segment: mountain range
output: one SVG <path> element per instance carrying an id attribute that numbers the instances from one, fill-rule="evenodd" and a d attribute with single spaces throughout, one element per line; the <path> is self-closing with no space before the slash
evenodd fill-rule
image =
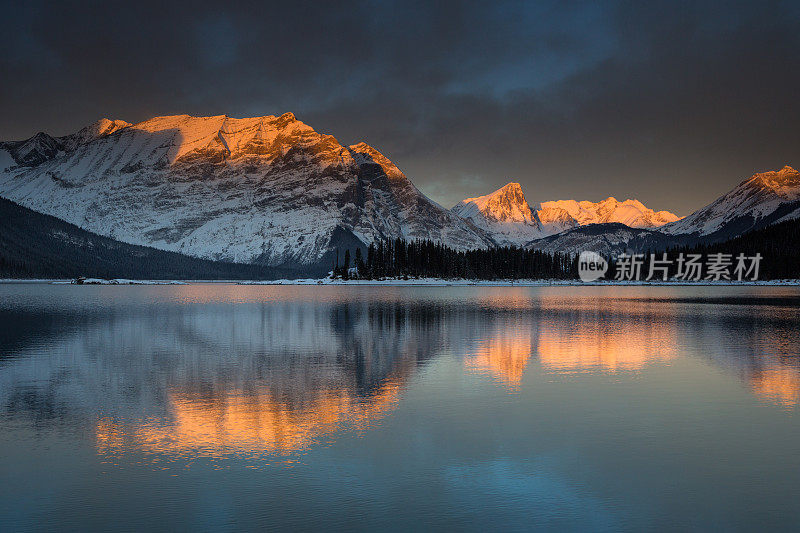
<path id="1" fill-rule="evenodd" d="M 364 143 L 344 147 L 333 136 L 320 134 L 288 113 L 280 116 L 249 118 L 168 116 L 118 128 L 89 127 L 96 134 L 76 146 L 41 133 L 26 141 L 0 145 L 15 164 L 0 174 L 0 195 L 31 209 L 57 217 L 89 231 L 132 244 L 145 245 L 207 259 L 278 266 L 329 264 L 335 250 L 387 238 L 438 240 L 462 248 L 489 247 L 493 242 L 486 233 L 425 197 L 388 158 Z"/>
<path id="2" fill-rule="evenodd" d="M 330 267 L 338 251 L 388 239 L 430 239 L 460 250 L 510 245 L 565 252 L 593 249 L 602 253 L 719 241 L 777 222 L 800 217 L 800 174 L 790 167 L 754 175 L 707 206 L 683 218 L 666 211 L 656 211 L 631 198 L 621 202 L 612 197 L 598 202 L 567 200 L 528 203 L 520 185 L 513 182 L 485 196 L 466 199 L 448 210 L 426 197 L 386 156 L 365 143 L 343 145 L 332 135 L 320 134 L 288 112 L 282 115 L 250 118 L 173 116 L 158 117 L 136 124 L 105 118 L 70 135 L 55 137 L 41 132 L 26 140 L 0 143 L 0 196 L 39 213 L 50 215 L 91 233 L 131 245 L 139 245 L 208 260 L 286 268 L 317 273 Z"/>
<path id="3" fill-rule="evenodd" d="M 711 236 L 716 240 L 766 226 L 770 224 L 800 217 L 800 173 L 791 167 L 785 165 L 781 170 L 758 173 L 740 183 L 737 187 L 705 207 L 680 220 L 662 227 L 663 232 L 673 235 L 688 234 Z"/>
<path id="4" fill-rule="evenodd" d="M 632 228 L 654 228 L 679 220 L 679 217 L 667 211 L 654 212 L 637 200 L 628 199 L 622 202 L 612 197 L 598 202 L 567 200 L 541 202 L 534 207 L 529 206 L 519 183 L 512 182 L 487 195 L 464 200 L 452 208 L 453 212 L 469 220 L 489 233 L 498 244 L 524 246 L 536 239 L 560 233 L 577 227 L 595 224 L 620 223 Z"/>

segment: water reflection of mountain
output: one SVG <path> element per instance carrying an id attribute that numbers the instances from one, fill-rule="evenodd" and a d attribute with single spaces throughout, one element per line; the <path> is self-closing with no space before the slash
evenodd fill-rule
<path id="1" fill-rule="evenodd" d="M 32 327 L 27 346 L 21 339 L 0 368 L 0 401 L 5 415 L 68 425 L 77 417 L 100 420 L 99 440 L 108 443 L 127 432 L 141 437 L 143 442 L 155 442 L 158 435 L 181 446 L 195 445 L 207 447 L 216 439 L 223 446 L 259 442 L 264 450 L 290 449 L 343 425 L 364 428 L 396 404 L 401 388 L 416 368 L 441 350 L 444 343 L 441 313 L 419 306 L 357 303 L 322 305 L 305 302 L 284 302 L 266 304 L 163 306 L 117 312 L 83 313 L 80 319 L 68 314 L 61 325 L 53 315 L 44 321 L 30 315 L 32 323 L 52 325 L 44 330 Z"/>
<path id="2" fill-rule="evenodd" d="M 704 299 L 658 299 L 572 296 L 569 292 L 493 289 L 450 298 L 435 294 L 410 297 L 401 292 L 369 298 L 207 300 L 170 301 L 128 306 L 85 307 L 78 312 L 15 312 L 13 326 L 2 326 L 4 358 L 0 362 L 0 416 L 68 427 L 78 418 L 97 426 L 97 445 L 109 451 L 123 446 L 168 453 L 292 452 L 318 442 L 342 428 L 367 429 L 397 406 L 404 388 L 420 366 L 443 352 L 461 358 L 470 371 L 484 373 L 515 390 L 523 386 L 524 374 L 532 370 L 565 374 L 588 372 L 639 372 L 654 364 L 668 364 L 680 355 L 696 356 L 735 373 L 761 397 L 784 406 L 796 405 L 800 396 L 798 308 L 794 300 L 732 299 L 710 304 Z"/>
<path id="3" fill-rule="evenodd" d="M 640 371 L 650 364 L 667 364 L 680 354 L 694 355 L 737 374 L 758 396 L 784 406 L 798 405 L 800 396 L 800 301 L 787 298 L 737 298 L 630 299 L 608 298 L 570 299 L 544 296 L 536 300 L 529 313 L 497 314 L 490 328 L 466 350 L 476 355 L 466 359 L 467 366 L 486 372 L 515 389 L 519 387 L 525 369 L 531 360 L 537 360 L 545 371 L 561 373 Z"/>

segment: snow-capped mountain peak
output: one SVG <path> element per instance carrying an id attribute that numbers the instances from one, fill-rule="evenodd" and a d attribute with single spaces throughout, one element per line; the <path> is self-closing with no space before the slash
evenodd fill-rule
<path id="1" fill-rule="evenodd" d="M 27 166 L 36 166 L 59 155 L 73 150 L 81 145 L 101 137 L 108 135 L 131 125 L 125 121 L 103 118 L 85 127 L 74 133 L 60 137 L 53 137 L 44 132 L 39 132 L 28 139 L 19 141 L 0 142 L 0 171 L 12 165 Z"/>
<path id="2" fill-rule="evenodd" d="M 124 120 L 112 120 L 107 118 L 103 118 L 85 127 L 73 134 L 59 138 L 61 151 L 67 152 L 76 148 L 81 145 L 96 139 L 109 135 L 132 125 Z"/>
<path id="3" fill-rule="evenodd" d="M 577 226 L 599 223 L 621 223 L 634 228 L 654 228 L 679 219 L 679 217 L 667 211 L 655 211 L 644 206 L 640 201 L 633 199 L 627 199 L 622 202 L 611 196 L 599 202 L 567 200 L 541 202 L 538 214 L 543 225 L 552 227 L 550 233 L 556 233 Z M 569 224 L 571 218 L 575 223 Z"/>
<path id="4" fill-rule="evenodd" d="M 380 152 L 376 149 L 364 142 L 361 142 L 348 147 L 349 153 L 357 164 L 361 165 L 378 164 L 389 179 L 406 179 L 404 174 L 400 171 L 398 167 Z"/>
<path id="5" fill-rule="evenodd" d="M 453 208 L 456 212 L 467 211 L 467 205 L 472 204 L 487 218 L 503 222 L 526 223 L 531 223 L 536 219 L 525 198 L 520 184 L 512 181 L 506 185 L 487 195 L 466 199 Z"/>
<path id="6" fill-rule="evenodd" d="M 770 189 L 779 195 L 788 198 L 796 198 L 800 190 L 800 172 L 787 165 L 780 170 L 755 174 L 750 180 L 754 186 L 757 184 Z"/>
<path id="7" fill-rule="evenodd" d="M 60 151 L 61 146 L 58 140 L 43 132 L 39 132 L 27 140 L 11 143 L 4 143 L 5 147 L 18 165 L 34 165 L 53 157 Z"/>
<path id="8" fill-rule="evenodd" d="M 128 127 L 122 134 L 152 139 L 148 143 L 148 147 L 153 146 L 163 162 L 173 165 L 211 157 L 217 161 L 236 159 L 275 157 L 288 151 L 290 146 L 301 145 L 306 149 L 317 144 L 320 154 L 327 147 L 334 149 L 342 148 L 333 136 L 320 134 L 304 123 L 296 119 L 292 112 L 277 116 L 266 116 L 238 119 L 223 115 L 204 117 L 181 115 L 156 117 Z"/>
<path id="9" fill-rule="evenodd" d="M 800 173 L 788 165 L 779 170 L 757 173 L 741 183 L 735 188 L 710 204 L 679 221 L 666 225 L 662 230 L 672 234 L 694 234 L 705 235 L 718 234 L 723 237 L 740 233 L 775 222 L 800 217 Z"/>
<path id="10" fill-rule="evenodd" d="M 466 199 L 452 208 L 453 212 L 492 234 L 498 243 L 521 245 L 541 235 L 541 229 L 537 216 L 526 200 L 520 184 L 515 182 L 511 182 L 488 195 Z"/>
<path id="11" fill-rule="evenodd" d="M 80 130 L 73 136 L 79 136 L 86 142 L 107 135 L 109 135 L 123 128 L 133 125 L 123 120 L 114 120 L 106 118 L 102 118 Z"/>
<path id="12" fill-rule="evenodd" d="M 564 200 L 542 202 L 533 209 L 527 202 L 519 183 L 512 182 L 488 195 L 466 199 L 451 209 L 458 215 L 469 219 L 477 225 L 493 234 L 501 242 L 513 244 L 525 244 L 535 239 L 565 231 L 580 226 L 599 223 L 621 223 L 634 228 L 656 228 L 680 218 L 667 211 L 654 211 L 646 207 L 639 200 L 629 199 L 622 202 L 611 196 L 599 202 Z"/>
<path id="13" fill-rule="evenodd" d="M 485 247 L 493 243 L 486 233 L 425 197 L 386 156 L 365 143 L 344 147 L 334 136 L 319 133 L 290 113 L 280 115 L 237 119 L 223 115 L 204 117 L 181 115 L 157 117 L 135 124 L 103 120 L 71 136 L 72 142 L 44 135 L 32 140 L 38 159 L 26 161 L 26 166 L 0 167 L 0 195 L 35 210 L 55 216 L 93 232 L 119 240 L 206 258 L 297 267 L 303 265 L 329 269 L 337 248 L 350 248 L 385 239 L 432 239 L 460 249 Z M 17 150 L 19 143 L 4 143 Z"/>

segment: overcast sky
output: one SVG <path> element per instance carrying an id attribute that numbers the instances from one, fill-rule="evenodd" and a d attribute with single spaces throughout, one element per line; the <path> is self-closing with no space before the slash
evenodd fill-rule
<path id="1" fill-rule="evenodd" d="M 650 207 L 685 215 L 716 198 L 756 171 L 800 165 L 800 2 L 478 2 L 472 3 L 424 2 L 203 2 L 162 2 L 72 3 L 4 2 L 0 33 L 0 139 L 22 139 L 42 130 L 60 136 L 102 117 L 138 121 L 165 114 L 256 116 L 291 112 L 320 132 L 332 134 L 343 144 L 367 141 L 393 160 L 422 191 L 448 208 L 464 197 L 486 194 L 510 181 L 520 181 L 530 203 L 558 199 L 638 198 Z"/>

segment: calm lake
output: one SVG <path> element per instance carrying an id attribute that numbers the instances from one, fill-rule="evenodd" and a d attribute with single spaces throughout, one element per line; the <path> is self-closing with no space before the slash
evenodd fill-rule
<path id="1" fill-rule="evenodd" d="M 800 288 L 784 287 L 508 287 L 244 286 L 220 284 L 173 286 L 80 286 L 37 284 L 0 284 L 0 531 L 91 529 L 149 531 L 341 529 L 598 530 L 685 529 L 774 531 L 800 528 Z"/>

